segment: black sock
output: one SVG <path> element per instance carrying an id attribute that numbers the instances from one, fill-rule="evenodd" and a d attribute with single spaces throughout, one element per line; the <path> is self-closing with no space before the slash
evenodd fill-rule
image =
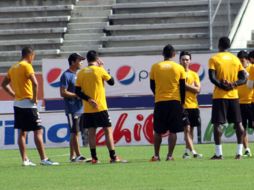
<path id="1" fill-rule="evenodd" d="M 109 153 L 111 159 L 115 159 L 116 157 L 115 150 L 110 150 Z"/>
<path id="2" fill-rule="evenodd" d="M 97 149 L 93 148 L 91 150 L 90 148 L 91 156 L 92 158 L 96 160 L 98 160 L 96 152 L 96 150 Z"/>

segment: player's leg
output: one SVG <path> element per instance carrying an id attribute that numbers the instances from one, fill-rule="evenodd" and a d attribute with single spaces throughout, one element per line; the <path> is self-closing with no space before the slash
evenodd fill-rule
<path id="1" fill-rule="evenodd" d="M 237 99 L 231 99 L 233 100 L 228 100 L 229 106 L 227 117 L 228 123 L 234 123 L 236 133 L 237 141 L 237 146 L 235 159 L 240 159 L 242 155 L 243 143 L 243 139 L 244 129 L 242 125 L 242 120 L 240 107 L 239 100 Z"/>
<path id="2" fill-rule="evenodd" d="M 15 129 L 19 129 L 18 140 L 18 144 L 20 153 L 23 163 L 22 165 L 25 166 L 36 166 L 36 164 L 35 164 L 31 161 L 29 159 L 26 152 L 26 140 L 28 131 L 34 130 L 33 129 L 33 122 L 31 122 L 33 118 L 33 115 L 31 115 L 31 109 L 22 108 L 16 107 L 14 107 L 14 127 Z"/>
<path id="3" fill-rule="evenodd" d="M 154 157 L 156 158 L 160 158 L 160 148 L 162 140 L 161 134 L 159 134 L 156 132 L 154 132 Z"/>
<path id="4" fill-rule="evenodd" d="M 252 119 L 250 119 L 251 111 L 251 105 L 249 104 L 240 104 L 240 108 L 242 119 L 242 124 L 244 129 L 243 136 L 243 146 L 245 150 L 244 154 L 242 155 L 246 157 L 251 156 L 248 140 L 248 132 L 247 134 L 248 126 L 252 127 L 250 126 L 252 126 L 251 121 L 252 123 Z"/>
<path id="5" fill-rule="evenodd" d="M 190 142 L 189 137 L 190 139 L 189 131 L 190 127 L 189 114 L 188 110 L 186 109 L 183 114 L 183 118 L 184 132 L 185 148 L 184 153 L 182 157 L 184 158 L 182 159 L 187 159 L 191 158 L 190 155 L 192 149 L 192 145 L 190 145 Z"/>
<path id="6" fill-rule="evenodd" d="M 177 138 L 177 137 L 176 133 L 173 133 L 171 132 L 168 137 L 168 152 L 166 160 L 174 160 L 173 155 L 174 149 L 176 144 Z"/>
<path id="7" fill-rule="evenodd" d="M 18 141 L 19 149 L 22 160 L 23 161 L 28 160 L 27 154 L 26 151 L 26 142 L 27 132 L 22 130 L 19 131 Z"/>
<path id="8" fill-rule="evenodd" d="M 200 114 L 199 109 L 190 109 L 189 112 L 189 119 L 190 123 L 188 132 L 190 141 L 192 145 L 192 147 L 191 152 L 194 158 L 201 158 L 204 156 L 201 154 L 197 153 L 197 151 L 195 150 L 193 141 L 194 137 L 194 128 L 197 127 L 197 129 L 200 125 L 201 127 Z"/>
<path id="9" fill-rule="evenodd" d="M 80 126 L 79 128 L 80 123 L 79 121 L 79 117 L 78 115 L 74 115 L 73 118 L 73 124 L 71 133 L 72 137 L 72 144 L 74 151 L 74 152 L 76 156 L 75 161 L 83 161 L 87 159 L 85 157 L 81 155 L 79 141 L 79 130 Z"/>
<path id="10" fill-rule="evenodd" d="M 189 159 L 190 157 L 190 153 L 191 153 L 193 149 L 193 145 L 190 133 L 190 125 L 186 125 L 184 128 L 184 136 L 186 147 L 185 146 L 185 151 L 183 155 L 184 160 L 185 159 Z"/>
<path id="11" fill-rule="evenodd" d="M 93 127 L 89 128 L 88 129 L 88 133 L 89 145 L 92 159 L 94 162 L 98 161 L 98 159 L 96 151 L 96 128 L 91 128 Z"/>
<path id="12" fill-rule="evenodd" d="M 45 151 L 43 141 L 43 130 L 41 129 L 34 131 L 34 141 L 38 152 L 41 160 L 43 160 L 47 158 L 45 154 Z"/>
<path id="13" fill-rule="evenodd" d="M 243 126 L 242 125 L 240 121 L 239 123 L 235 123 L 236 132 L 237 140 L 237 144 L 236 157 L 234 158 L 239 159 L 240 159 L 242 155 L 243 144 L 244 130 Z"/>
<path id="14" fill-rule="evenodd" d="M 168 152 L 166 160 L 174 160 L 173 155 L 174 150 L 176 143 L 177 138 L 177 134 L 178 132 L 182 132 L 184 131 L 183 124 L 184 126 L 183 119 L 183 109 L 181 104 L 180 101 L 172 100 L 174 101 L 168 101 L 168 103 L 165 107 L 164 111 L 165 111 L 167 120 L 166 121 L 167 129 L 170 133 L 168 139 Z"/>
<path id="15" fill-rule="evenodd" d="M 75 156 L 74 146 L 74 142 L 73 127 L 73 122 L 74 124 L 73 115 L 71 114 L 66 114 L 68 122 L 70 133 L 70 139 L 69 143 L 70 151 L 69 149 L 70 153 L 70 161 L 75 161 L 76 155 Z"/>
<path id="16" fill-rule="evenodd" d="M 222 124 L 226 123 L 226 118 L 228 107 L 228 103 L 226 99 L 213 99 L 212 112 L 212 122 L 214 130 L 214 134 L 215 148 L 215 155 L 212 157 L 211 158 L 212 160 L 223 159 L 223 154 L 222 150 L 221 137 L 223 133 L 223 128 Z"/>
<path id="17" fill-rule="evenodd" d="M 150 160 L 152 162 L 156 161 L 160 161 L 160 148 L 162 140 L 161 134 L 165 133 L 167 131 L 166 127 L 165 127 L 167 123 L 166 122 L 166 117 L 164 108 L 163 104 L 166 104 L 163 102 L 157 102 L 159 103 L 155 103 L 154 112 L 154 134 L 153 139 L 154 137 L 154 154 Z"/>

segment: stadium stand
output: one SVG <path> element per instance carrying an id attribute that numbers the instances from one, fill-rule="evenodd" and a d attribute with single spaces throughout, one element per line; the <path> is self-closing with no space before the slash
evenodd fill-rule
<path id="1" fill-rule="evenodd" d="M 76 0 L 54 0 L 56 1 L 48 0 L 10 0 L 8 1 L 0 1 L 0 23 L 1 27 L 0 32 L 0 72 L 4 72 L 16 61 L 20 58 L 20 49 L 25 46 L 29 46 L 36 50 L 36 58 L 34 65 L 36 71 L 41 71 L 41 62 L 42 58 L 56 57 L 60 52 L 60 46 L 63 42 L 63 37 L 67 30 L 67 24 L 70 19 L 71 11 L 75 8 L 73 4 L 77 2 Z"/>
<path id="2" fill-rule="evenodd" d="M 185 49 L 198 50 L 209 50 L 209 23 L 208 0 L 183 0 L 179 1 L 167 0 L 125 0 L 117 0 L 117 2 L 113 7 L 113 14 L 109 16 L 109 24 L 105 27 L 106 37 L 102 38 L 103 43 L 103 47 L 98 50 L 103 54 L 117 55 L 158 54 L 166 43 L 172 43 L 179 50 Z M 223 9 L 226 5 L 224 1 L 216 19 L 221 21 L 216 23 L 215 28 L 215 34 L 219 32 L 220 33 L 228 28 L 227 23 L 227 18 Z M 232 7 L 233 14 L 232 21 L 235 18 L 242 3 L 242 0 L 231 0 L 230 6 Z M 213 1 L 213 3 L 218 3 L 218 1 Z M 218 36 L 214 35 L 215 40 Z"/>
<path id="3" fill-rule="evenodd" d="M 103 56 L 141 55 L 154 54 L 159 54 L 163 46 L 167 43 L 171 43 L 179 50 L 186 49 L 194 51 L 205 51 L 209 50 L 209 19 L 208 0 L 180 0 L 178 1 L 170 0 L 78 0 L 11 0 L 7 1 L 0 1 L 0 72 L 6 72 L 9 66 L 19 59 L 19 52 L 22 47 L 28 45 L 35 49 L 37 55 L 34 63 L 36 71 L 41 71 L 41 62 L 42 58 L 65 58 L 71 53 L 75 51 L 84 54 L 91 49 L 97 50 Z M 214 23 L 214 43 L 220 34 L 228 35 L 230 26 L 228 22 L 229 19 L 224 10 L 227 1 L 223 1 Z M 233 22 L 241 6 L 243 0 L 230 0 L 231 20 Z M 213 9 L 219 0 L 213 0 L 214 5 Z M 249 46 L 253 47 L 250 40 Z"/>
<path id="4" fill-rule="evenodd" d="M 66 57 L 74 51 L 81 53 L 81 54 L 91 49 L 98 50 L 101 46 L 102 42 L 100 38 L 104 36 L 103 29 L 107 25 L 108 17 L 111 14 L 112 6 L 115 2 L 115 0 L 105 0 L 101 1 L 97 0 L 80 0 L 76 5 L 73 11 L 71 19 L 68 25 L 68 31 L 65 35 L 63 44 L 61 47 L 61 56 Z"/>

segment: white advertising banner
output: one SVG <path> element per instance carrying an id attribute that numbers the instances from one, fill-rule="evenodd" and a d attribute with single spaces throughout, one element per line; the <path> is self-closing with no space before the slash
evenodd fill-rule
<path id="1" fill-rule="evenodd" d="M 141 95 L 150 95 L 151 91 L 149 85 L 149 75 L 150 69 L 153 64 L 157 62 L 162 61 L 162 56 L 129 56 L 127 57 L 104 57 L 102 58 L 105 64 L 104 66 L 107 71 L 114 77 L 115 81 L 115 85 L 106 87 L 107 92 L 107 96 L 118 96 Z M 44 59 L 42 66 L 44 85 L 44 98 L 49 99 L 60 98 L 59 89 L 60 82 L 59 84 L 61 74 L 68 68 L 68 64 L 67 59 Z M 200 94 L 207 94 L 212 93 L 213 87 L 208 78 L 207 70 L 208 60 L 211 55 L 209 54 L 192 54 L 192 62 L 191 69 L 197 72 L 201 80 L 202 89 Z M 175 61 L 178 62 L 178 56 L 176 56 Z M 87 65 L 86 60 L 83 66 Z"/>
<path id="2" fill-rule="evenodd" d="M 112 122 L 114 139 L 117 146 L 124 145 L 149 145 L 153 144 L 153 110 L 121 110 L 113 111 L 113 110 L 109 112 Z M 67 120 L 64 112 L 53 113 L 47 112 L 40 114 L 43 122 L 42 123 L 44 130 L 44 137 L 43 137 L 46 147 L 69 147 L 69 133 Z M 7 114 L 3 115 L 0 115 L 0 149 L 18 149 L 17 140 L 18 131 L 13 129 L 14 122 L 12 114 Z M 210 122 L 211 108 L 201 108 L 202 130 L 202 142 L 205 143 L 213 142 L 213 128 Z M 222 141 L 225 142 L 236 142 L 235 132 L 232 125 L 225 125 Z M 105 145 L 105 140 L 102 128 L 97 130 L 97 145 Z M 32 132 L 28 134 L 27 145 L 29 147 L 35 147 Z M 178 133 L 177 144 L 183 144 L 184 142 L 183 133 Z M 250 134 L 249 138 L 250 142 L 254 140 L 253 135 L 253 131 L 249 129 L 248 133 Z M 167 144 L 167 134 L 165 134 L 163 140 L 163 144 Z M 196 133 L 195 134 L 194 142 L 197 142 Z"/>

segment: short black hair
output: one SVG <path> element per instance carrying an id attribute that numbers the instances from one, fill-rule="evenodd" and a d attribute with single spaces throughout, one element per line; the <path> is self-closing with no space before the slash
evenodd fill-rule
<path id="1" fill-rule="evenodd" d="M 23 58 L 27 58 L 26 57 L 34 52 L 32 48 L 30 47 L 24 47 L 21 52 L 22 59 Z"/>
<path id="2" fill-rule="evenodd" d="M 70 55 L 68 59 L 69 65 L 70 66 L 71 66 L 73 61 L 74 63 L 77 59 L 84 60 L 86 59 L 81 55 L 78 53 L 73 53 L 71 54 Z"/>
<path id="3" fill-rule="evenodd" d="M 230 48 L 231 44 L 230 39 L 229 38 L 224 36 L 225 37 L 222 37 L 219 39 L 218 48 L 222 50 L 225 50 Z"/>
<path id="4" fill-rule="evenodd" d="M 249 52 L 248 58 L 254 58 L 254 50 L 253 50 Z"/>
<path id="5" fill-rule="evenodd" d="M 166 58 L 172 58 L 174 55 L 175 51 L 174 47 L 170 44 L 166 45 L 163 49 L 163 53 L 162 53 L 165 59 Z"/>
<path id="6" fill-rule="evenodd" d="M 93 62 L 97 60 L 99 56 L 97 52 L 95 50 L 92 50 L 88 51 L 88 52 L 86 56 L 88 62 Z"/>
<path id="7" fill-rule="evenodd" d="M 187 51 L 181 51 L 180 54 L 179 58 L 180 60 L 182 56 L 188 55 L 190 58 L 191 60 L 192 56 L 191 58 L 191 53 Z"/>
<path id="8" fill-rule="evenodd" d="M 242 50 L 237 53 L 237 57 L 240 59 L 244 59 L 242 58 L 248 59 L 248 52 L 243 50 Z"/>

